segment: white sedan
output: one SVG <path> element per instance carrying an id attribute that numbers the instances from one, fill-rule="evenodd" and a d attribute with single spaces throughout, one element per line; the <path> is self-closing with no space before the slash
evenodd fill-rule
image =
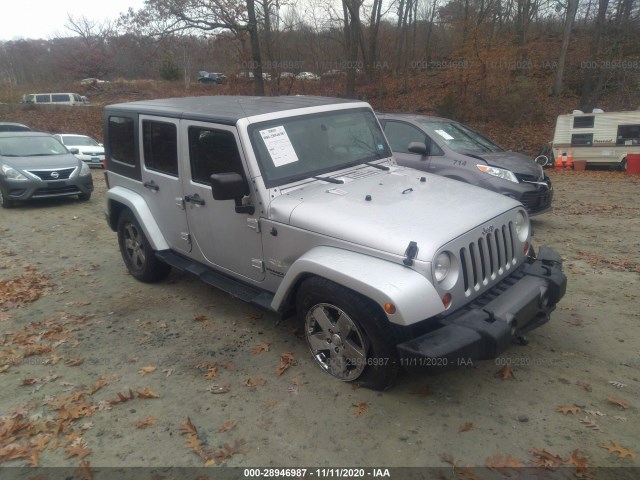
<path id="1" fill-rule="evenodd" d="M 79 151 L 74 155 L 79 159 L 90 165 L 94 165 L 103 167 L 103 162 L 105 158 L 104 146 L 89 136 L 72 134 L 57 134 L 53 135 L 70 150 L 75 148 Z"/>

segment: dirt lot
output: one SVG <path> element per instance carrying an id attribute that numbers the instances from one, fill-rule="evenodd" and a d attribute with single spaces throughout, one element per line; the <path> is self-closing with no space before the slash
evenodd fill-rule
<path id="1" fill-rule="evenodd" d="M 555 211 L 534 219 L 536 245 L 550 244 L 562 254 L 569 279 L 568 292 L 548 324 L 531 334 L 529 346 L 514 346 L 496 361 L 478 362 L 436 375 L 421 371 L 404 375 L 394 389 L 383 393 L 357 388 L 333 380 L 314 365 L 293 319 L 280 322 L 274 315 L 244 304 L 186 274 L 172 273 L 167 281 L 154 285 L 141 284 L 128 275 L 119 254 L 115 234 L 109 230 L 103 216 L 105 187 L 101 171 L 93 170 L 97 190 L 89 203 L 65 200 L 32 203 L 0 213 L 0 465 L 90 466 L 328 466 L 460 466 L 451 477 L 464 475 L 463 466 L 569 463 L 572 470 L 587 466 L 638 466 L 640 389 L 640 220 L 640 179 L 613 172 L 564 172 L 552 174 L 556 190 Z M 283 354 L 291 354 L 289 368 L 278 376 Z M 513 376 L 496 374 L 509 363 Z"/>

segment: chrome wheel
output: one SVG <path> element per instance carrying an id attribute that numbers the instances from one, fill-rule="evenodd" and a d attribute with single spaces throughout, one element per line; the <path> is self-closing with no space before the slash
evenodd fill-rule
<path id="1" fill-rule="evenodd" d="M 125 253 L 130 261 L 133 268 L 140 270 L 144 269 L 146 258 L 143 238 L 141 233 L 136 226 L 131 223 L 127 223 L 123 230 Z"/>
<path id="2" fill-rule="evenodd" d="M 367 345 L 364 336 L 357 325 L 344 311 L 333 305 L 325 303 L 320 303 L 309 309 L 305 318 L 305 334 L 308 345 L 314 358 L 321 368 L 335 377 L 344 381 L 352 381 L 357 379 L 363 372 L 366 366 Z"/>

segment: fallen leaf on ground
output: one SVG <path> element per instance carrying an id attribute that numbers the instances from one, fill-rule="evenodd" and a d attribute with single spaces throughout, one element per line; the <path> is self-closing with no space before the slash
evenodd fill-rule
<path id="1" fill-rule="evenodd" d="M 217 367 L 210 367 L 207 372 L 204 376 L 205 378 L 210 379 L 218 377 L 217 371 Z"/>
<path id="2" fill-rule="evenodd" d="M 84 361 L 84 359 L 81 359 L 77 358 L 75 359 L 70 359 L 65 361 L 65 365 L 72 367 L 81 365 Z"/>
<path id="3" fill-rule="evenodd" d="M 575 406 L 559 406 L 556 408 L 556 412 L 558 412 L 563 413 L 565 416 L 569 413 L 575 415 L 582 410 L 579 407 Z"/>
<path id="4" fill-rule="evenodd" d="M 204 315 L 201 314 L 199 315 L 194 316 L 194 321 L 201 322 L 207 321 L 209 319 Z"/>
<path id="5" fill-rule="evenodd" d="M 138 398 L 160 398 L 160 396 L 159 395 L 152 391 L 150 387 L 146 387 L 142 390 L 137 392 Z"/>
<path id="6" fill-rule="evenodd" d="M 175 369 L 174 368 L 171 368 L 167 369 L 163 369 L 162 372 L 166 374 L 166 377 L 168 377 L 172 375 L 175 371 Z"/>
<path id="7" fill-rule="evenodd" d="M 145 418 L 136 422 L 136 427 L 139 429 L 143 429 L 149 426 L 151 426 L 155 424 L 157 420 L 157 418 L 153 416 L 149 416 Z"/>
<path id="8" fill-rule="evenodd" d="M 621 382 L 617 381 L 609 381 L 608 383 L 619 389 L 621 389 L 627 386 L 627 385 Z"/>
<path id="9" fill-rule="evenodd" d="M 563 466 L 566 462 L 559 456 L 551 453 L 544 450 L 539 450 L 535 448 L 532 448 L 528 451 L 534 456 L 534 460 L 529 465 L 536 467 L 550 468 Z"/>
<path id="10" fill-rule="evenodd" d="M 490 469 L 493 469 L 498 471 L 504 475 L 509 476 L 505 469 L 513 469 L 518 470 L 522 465 L 522 461 L 509 455 L 503 456 L 499 453 L 497 453 L 491 457 L 490 457 L 485 460 L 485 466 Z"/>
<path id="11" fill-rule="evenodd" d="M 250 379 L 246 380 L 245 385 L 249 387 L 254 387 L 263 386 L 266 384 L 266 380 L 262 378 L 257 378 L 253 379 Z"/>
<path id="12" fill-rule="evenodd" d="M 599 425 L 593 420 L 588 417 L 585 416 L 584 418 L 580 420 L 580 424 L 581 423 L 586 427 L 591 429 L 595 431 L 602 432 L 602 431 Z"/>
<path id="13" fill-rule="evenodd" d="M 357 417 L 361 416 L 368 411 L 369 406 L 367 402 L 359 402 L 361 403 L 351 405 L 355 407 L 355 410 L 354 415 Z"/>
<path id="14" fill-rule="evenodd" d="M 637 458 L 637 454 L 633 450 L 625 448 L 611 441 L 609 445 L 600 445 L 601 448 L 608 449 L 609 453 L 613 453 L 617 454 L 619 459 L 623 459 L 627 457 L 631 457 L 635 461 Z"/>
<path id="15" fill-rule="evenodd" d="M 257 355 L 263 352 L 271 350 L 270 349 L 270 343 L 264 342 L 263 342 L 259 344 L 253 347 L 252 347 L 251 351 L 253 355 Z"/>
<path id="16" fill-rule="evenodd" d="M 607 399 L 609 402 L 615 405 L 620 407 L 623 411 L 629 408 L 629 406 L 626 401 L 617 398 L 610 395 Z"/>
<path id="17" fill-rule="evenodd" d="M 465 432 L 473 429 L 476 428 L 474 424 L 471 422 L 468 422 L 464 423 L 459 427 L 458 432 L 459 433 Z"/>
<path id="18" fill-rule="evenodd" d="M 495 375 L 500 377 L 504 380 L 508 379 L 509 378 L 515 378 L 513 374 L 513 372 L 510 366 L 506 365 L 498 371 Z"/>
<path id="19" fill-rule="evenodd" d="M 588 457 L 578 457 L 579 449 L 575 449 L 572 453 L 571 458 L 566 462 L 568 466 L 569 465 L 576 465 L 576 473 L 579 474 L 584 473 L 584 471 L 588 465 Z"/>
<path id="20" fill-rule="evenodd" d="M 225 423 L 218 429 L 219 434 L 220 433 L 226 432 L 232 429 L 236 426 L 236 421 L 229 421 Z"/>
<path id="21" fill-rule="evenodd" d="M 291 366 L 294 359 L 294 355 L 291 353 L 286 352 L 288 353 L 283 353 L 280 357 L 280 365 L 276 370 L 277 374 L 280 376 Z"/>
<path id="22" fill-rule="evenodd" d="M 137 373 L 141 375 L 141 376 L 145 376 L 145 375 L 153 372 L 157 370 L 157 367 L 153 366 L 144 366 L 146 367 L 142 367 Z"/>

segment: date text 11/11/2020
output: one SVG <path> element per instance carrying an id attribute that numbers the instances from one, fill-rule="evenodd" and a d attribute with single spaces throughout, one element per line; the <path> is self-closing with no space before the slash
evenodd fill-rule
<path id="1" fill-rule="evenodd" d="M 314 477 L 321 478 L 356 478 L 376 477 L 392 478 L 389 469 L 385 468 L 316 468 L 312 469 L 306 468 L 246 468 L 243 472 L 243 478 L 310 478 Z"/>

